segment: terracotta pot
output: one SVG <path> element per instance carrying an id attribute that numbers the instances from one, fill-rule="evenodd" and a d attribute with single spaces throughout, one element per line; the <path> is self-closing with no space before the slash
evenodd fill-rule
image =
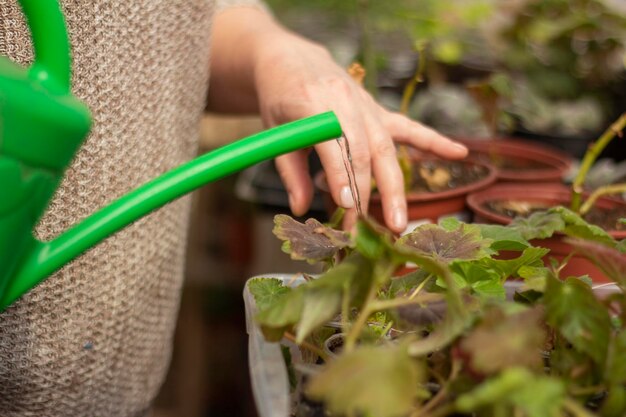
<path id="1" fill-rule="evenodd" d="M 470 156 L 481 161 L 485 161 L 495 165 L 498 171 L 498 182 L 560 182 L 569 170 L 572 164 L 572 158 L 567 154 L 550 146 L 525 140 L 504 138 L 500 139 L 484 140 L 465 138 L 456 138 L 470 149 Z"/>
<path id="2" fill-rule="evenodd" d="M 471 215 L 466 205 L 466 198 L 469 193 L 483 189 L 496 181 L 496 169 L 490 165 L 482 162 L 470 160 L 464 160 L 459 163 L 481 166 L 486 170 L 486 175 L 478 181 L 456 188 L 439 192 L 407 192 L 408 215 L 409 223 L 407 230 L 411 230 L 420 223 L 437 223 L 441 217 L 455 216 L 463 220 L 468 220 Z M 382 201 L 379 193 L 373 192 L 370 198 L 368 213 L 379 222 L 384 223 Z M 316 178 L 316 185 L 325 194 L 328 211 L 332 214 L 337 207 L 330 195 L 323 173 Z"/>
<path id="3" fill-rule="evenodd" d="M 468 196 L 467 203 L 474 214 L 474 223 L 493 223 L 505 225 L 513 221 L 510 217 L 490 211 L 484 206 L 488 201 L 507 200 L 537 202 L 550 206 L 562 205 L 568 207 L 570 199 L 570 189 L 560 184 L 547 184 L 543 183 L 529 184 L 497 184 Z M 589 275 L 595 283 L 611 282 L 592 262 L 581 256 L 573 255 L 561 273 L 561 277 Z M 550 238 L 532 241 L 532 245 L 549 248 L 551 252 L 545 257 L 544 262 L 551 257 L 561 261 L 571 254 L 574 250 L 572 246 L 563 241 L 563 235 L 556 234 Z M 601 198 L 594 205 L 599 208 L 611 209 L 619 205 L 626 206 L 626 202 L 617 199 L 607 198 Z M 626 238 L 626 230 L 609 230 L 609 234 L 618 240 Z M 502 257 L 512 257 L 518 255 L 511 253 L 502 253 Z"/>

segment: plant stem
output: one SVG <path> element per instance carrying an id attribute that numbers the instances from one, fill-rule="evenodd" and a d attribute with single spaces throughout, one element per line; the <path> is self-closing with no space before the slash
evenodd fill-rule
<path id="1" fill-rule="evenodd" d="M 584 156 L 578 173 L 572 185 L 571 208 L 574 212 L 579 212 L 581 204 L 583 189 L 586 177 L 589 171 L 597 158 L 616 135 L 622 137 L 622 131 L 626 126 L 626 113 L 623 113 L 602 135 L 597 141 L 590 146 Z"/>
<path id="2" fill-rule="evenodd" d="M 417 298 L 416 297 L 410 298 L 398 298 L 387 300 L 377 300 L 370 303 L 368 307 L 370 311 L 370 314 L 379 311 L 406 306 L 409 305 L 419 304 L 430 301 L 438 301 L 442 299 L 442 296 L 439 294 L 426 294 L 421 297 Z"/>
<path id="3" fill-rule="evenodd" d="M 306 341 L 301 342 L 303 343 L 298 344 L 294 335 L 288 332 L 284 332 L 284 337 L 288 340 L 316 354 L 320 357 L 327 362 L 328 356 L 323 350 L 312 344 Z"/>
<path id="4" fill-rule="evenodd" d="M 370 288 L 365 302 L 355 322 L 352 326 L 349 333 L 347 334 L 345 342 L 345 352 L 349 353 L 353 351 L 358 337 L 360 334 L 363 327 L 366 323 L 367 319 L 371 314 L 369 306 L 371 302 L 375 299 L 378 289 L 376 285 L 372 284 Z"/>
<path id="5" fill-rule="evenodd" d="M 373 46 L 372 44 L 369 12 L 370 6 L 369 0 L 357 0 L 357 21 L 359 26 L 361 37 L 361 50 L 363 58 L 364 67 L 367 75 L 364 80 L 365 86 L 372 96 L 376 98 L 377 80 L 377 70 Z"/>
<path id="6" fill-rule="evenodd" d="M 563 405 L 564 409 L 573 415 L 573 417 L 595 417 L 595 415 L 587 410 L 577 402 L 570 398 L 565 398 Z"/>
<path id="7" fill-rule="evenodd" d="M 446 382 L 432 399 L 427 403 L 425 405 L 422 409 L 418 410 L 417 414 L 410 416 L 413 417 L 424 417 L 444 400 L 448 393 L 451 383 L 455 380 L 458 375 L 461 368 L 459 360 L 452 360 L 452 367 L 449 378 Z"/>
<path id="8" fill-rule="evenodd" d="M 409 297 L 409 299 L 412 299 L 419 294 L 419 293 L 432 278 L 433 276 L 432 272 L 431 274 L 429 274 L 425 280 L 420 283 Z"/>
<path id="9" fill-rule="evenodd" d="M 609 195 L 622 193 L 626 192 L 626 183 L 622 183 L 618 184 L 613 184 L 600 187 L 595 190 L 582 205 L 579 210 L 579 215 L 585 215 L 592 207 L 595 203 L 597 199 L 605 195 Z"/>
<path id="10" fill-rule="evenodd" d="M 418 66 L 415 73 L 411 79 L 409 80 L 404 89 L 399 112 L 405 115 L 408 113 L 409 107 L 415 92 L 417 85 L 424 81 L 425 61 L 424 57 L 425 45 L 420 43 L 417 48 L 418 56 Z"/>
<path id="11" fill-rule="evenodd" d="M 424 56 L 425 44 L 419 44 L 417 48 L 418 56 L 418 66 L 415 73 L 406 85 L 404 89 L 399 112 L 404 115 L 408 114 L 409 107 L 415 93 L 417 85 L 424 81 L 425 61 Z M 411 159 L 407 145 L 399 145 L 398 150 L 398 158 L 405 182 L 405 190 L 408 191 L 412 186 L 412 178 Z"/>
<path id="12" fill-rule="evenodd" d="M 373 276 L 372 283 L 362 307 L 361 311 L 356 320 L 347 334 L 345 341 L 345 352 L 348 353 L 354 349 L 356 342 L 363 328 L 366 324 L 369 317 L 374 311 L 371 306 L 375 301 L 381 285 L 387 281 L 398 265 L 392 263 L 386 264 L 376 264 Z"/>
<path id="13" fill-rule="evenodd" d="M 349 318 L 350 310 L 349 306 L 350 302 L 350 289 L 348 284 L 345 284 L 343 290 L 342 298 L 341 315 L 341 326 L 343 334 L 347 334 L 348 330 Z"/>

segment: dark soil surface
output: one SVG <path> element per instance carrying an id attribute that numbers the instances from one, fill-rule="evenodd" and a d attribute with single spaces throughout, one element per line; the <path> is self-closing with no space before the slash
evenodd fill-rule
<path id="1" fill-rule="evenodd" d="M 535 212 L 547 209 L 548 205 L 536 202 L 512 201 L 497 200 L 485 203 L 486 208 L 494 213 L 506 216 L 512 218 L 519 216 L 527 217 Z M 588 222 L 607 230 L 626 230 L 626 226 L 620 222 L 620 219 L 626 218 L 626 207 L 619 206 L 612 209 L 605 209 L 598 207 L 593 207 L 583 218 Z"/>
<path id="2" fill-rule="evenodd" d="M 521 155 L 515 158 L 508 156 L 495 153 L 491 154 L 480 151 L 471 151 L 470 156 L 474 159 L 486 163 L 492 164 L 498 168 L 505 169 L 508 171 L 515 171 L 522 172 L 530 170 L 540 170 L 553 169 L 553 166 L 530 158 L 526 158 Z"/>
<path id="3" fill-rule="evenodd" d="M 453 189 L 474 183 L 488 176 L 489 170 L 484 166 L 465 161 L 452 161 L 434 159 L 421 161 L 412 165 L 412 181 L 411 192 L 419 193 L 422 192 L 439 192 Z"/>

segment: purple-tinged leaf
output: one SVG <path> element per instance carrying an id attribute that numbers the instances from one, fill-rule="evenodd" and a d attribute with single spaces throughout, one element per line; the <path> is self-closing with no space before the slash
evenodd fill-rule
<path id="1" fill-rule="evenodd" d="M 492 240 L 483 238 L 480 233 L 480 229 L 474 225 L 461 224 L 460 227 L 452 231 L 447 230 L 437 225 L 429 224 L 425 224 L 417 228 L 412 232 L 401 237 L 395 244 L 402 249 L 413 251 L 419 255 L 433 258 L 442 262 L 447 263 L 457 260 L 473 260 L 485 257 L 491 254 L 489 248 Z"/>
<path id="2" fill-rule="evenodd" d="M 612 280 L 619 284 L 622 288 L 626 288 L 626 254 L 622 253 L 618 250 L 595 242 L 579 239 L 566 238 L 566 241 L 577 249 L 578 253 L 592 261 L 598 267 Z"/>
<path id="3" fill-rule="evenodd" d="M 329 228 L 318 221 L 314 219 L 308 219 L 305 223 L 301 223 L 286 215 L 277 215 L 274 219 L 275 226 L 273 232 L 278 238 L 284 241 L 283 246 L 283 251 L 289 254 L 293 260 L 305 260 L 312 262 L 331 260 L 340 250 L 351 246 L 351 242 L 349 233 Z"/>
<path id="4" fill-rule="evenodd" d="M 542 357 L 540 352 L 544 345 L 546 338 L 546 333 L 541 324 L 543 313 L 541 309 L 535 308 L 513 314 L 507 314 L 501 309 L 496 306 L 491 306 L 486 312 L 482 320 L 460 343 L 461 350 L 468 355 L 472 369 L 484 375 L 497 373 L 511 367 L 519 366 L 528 368 L 541 369 L 542 363 Z"/>
<path id="5" fill-rule="evenodd" d="M 323 400 L 333 414 L 342 415 L 364 415 L 380 417 L 399 417 L 408 415 L 413 408 L 419 388 L 419 383 L 423 376 L 420 364 L 408 355 L 404 346 L 386 345 L 376 347 L 370 346 L 360 347 L 350 353 L 343 354 L 329 364 L 318 374 L 313 376 L 306 389 L 307 395 L 316 400 Z"/>

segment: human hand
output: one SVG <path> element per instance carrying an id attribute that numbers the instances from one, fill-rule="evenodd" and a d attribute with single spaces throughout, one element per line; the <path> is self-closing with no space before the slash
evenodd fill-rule
<path id="1" fill-rule="evenodd" d="M 402 232 L 407 226 L 407 211 L 402 172 L 399 166 L 394 142 L 406 144 L 425 151 L 429 151 L 446 158 L 461 158 L 467 155 L 467 148 L 448 139 L 434 131 L 397 113 L 390 112 L 382 107 L 335 62 L 324 48 L 297 36 L 283 32 L 273 37 L 259 53 L 255 74 L 255 80 L 261 114 L 265 123 L 272 126 L 331 110 L 336 113 L 348 140 L 363 212 L 367 210 L 370 194 L 372 173 L 382 198 L 385 223 L 395 232 Z M 308 210 L 313 196 L 313 187 L 308 171 L 306 151 L 303 150 L 279 157 L 275 163 L 288 192 L 291 210 L 297 215 L 302 215 Z M 340 206 L 348 209 L 344 226 L 351 227 L 357 216 L 342 155 L 338 143 L 326 142 L 316 146 L 334 201 Z"/>
<path id="2" fill-rule="evenodd" d="M 402 174 L 396 154 L 395 143 L 401 143 L 448 158 L 463 158 L 467 153 L 465 147 L 446 138 L 434 131 L 401 115 L 384 109 L 334 61 L 326 49 L 283 28 L 267 13 L 252 7 L 234 7 L 218 13 L 215 19 L 212 40 L 211 83 L 207 106 L 213 110 L 228 111 L 260 112 L 266 126 L 270 127 L 331 110 L 337 115 L 350 146 L 357 187 L 360 193 L 362 211 L 366 212 L 370 196 L 372 173 L 382 198 L 385 223 L 395 232 L 402 232 L 407 225 L 406 201 Z M 313 196 L 313 185 L 308 173 L 306 151 L 302 150 L 277 158 L 276 165 L 289 195 L 290 207 L 295 215 L 302 215 L 308 210 Z M 331 194 L 338 205 L 348 209 L 343 227 L 350 228 L 356 220 L 356 213 L 340 148 L 336 142 L 325 142 L 315 147 L 325 171 Z"/>

